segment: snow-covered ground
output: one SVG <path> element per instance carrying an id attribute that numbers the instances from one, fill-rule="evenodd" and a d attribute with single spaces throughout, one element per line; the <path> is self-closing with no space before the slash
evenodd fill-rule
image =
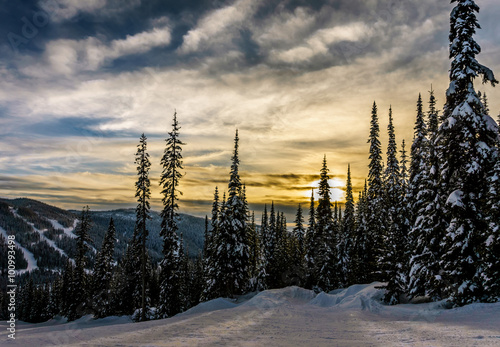
<path id="1" fill-rule="evenodd" d="M 63 256 L 65 256 L 69 258 L 65 252 L 57 246 L 55 242 L 44 235 L 44 232 L 48 229 L 41 230 L 37 229 L 34 224 L 35 223 L 29 222 L 29 221 L 18 214 L 12 208 L 11 210 L 13 214 L 17 217 L 21 219 L 26 223 L 31 226 L 32 229 L 39 234 L 40 238 L 41 241 L 45 241 L 50 246 L 57 251 Z M 52 220 L 49 220 L 52 224 L 56 229 L 63 229 L 66 234 L 70 233 L 74 236 L 71 237 L 77 237 L 72 234 L 72 230 L 74 230 L 74 226 L 73 228 L 65 228 L 56 221 Z M 55 223 L 59 225 L 62 228 L 57 228 L 55 227 Z M 76 228 L 77 221 L 79 220 L 75 220 L 74 225 Z M 69 260 L 74 263 L 74 262 L 73 258 Z"/>
<path id="2" fill-rule="evenodd" d="M 52 225 L 54 229 L 58 230 L 62 230 L 68 237 L 74 238 L 78 237 L 74 234 L 74 231 L 78 223 L 78 219 L 75 219 L 73 223 L 73 226 L 66 228 L 57 221 L 52 219 L 47 219 Z"/>
<path id="3" fill-rule="evenodd" d="M 443 303 L 410 304 L 393 306 L 386 306 L 379 303 L 383 292 L 375 288 L 380 282 L 367 285 L 357 285 L 329 294 L 322 293 L 316 296 L 312 291 L 294 287 L 265 291 L 237 302 L 220 298 L 199 305 L 184 313 L 169 319 L 132 324 L 127 317 L 110 317 L 94 321 L 89 315 L 72 323 L 56 320 L 40 324 L 19 323 L 15 341 L 9 341 L 8 346 L 43 346 L 47 345 L 72 346 L 500 346 L 500 304 L 475 304 L 460 308 L 448 310 L 443 308 Z"/>
<path id="4" fill-rule="evenodd" d="M 26 269 L 18 269 L 16 273 L 20 274 L 37 269 L 38 269 L 37 261 L 34 256 L 30 251 L 23 247 L 16 241 L 15 242 L 16 247 L 20 249 L 22 252 L 24 257 L 28 264 Z M 0 233 L 4 236 L 7 241 L 8 239 L 8 235 L 6 230 L 0 227 Z"/>

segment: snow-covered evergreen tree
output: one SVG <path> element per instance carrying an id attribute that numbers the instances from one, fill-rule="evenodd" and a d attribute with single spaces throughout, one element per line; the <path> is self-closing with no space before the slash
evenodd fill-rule
<path id="1" fill-rule="evenodd" d="M 292 250 L 291 252 L 292 262 L 293 266 L 296 270 L 299 282 L 298 285 L 303 285 L 305 282 L 305 259 L 306 237 L 306 231 L 304 225 L 304 217 L 302 208 L 300 203 L 296 211 L 295 226 L 293 230 L 293 234 L 291 238 L 292 245 L 291 246 Z"/>
<path id="2" fill-rule="evenodd" d="M 340 249 L 340 256 L 341 272 L 343 275 L 343 284 L 345 285 L 350 284 L 353 279 L 352 266 L 355 261 L 354 258 L 356 257 L 355 253 L 356 233 L 356 223 L 355 208 L 352 185 L 350 164 L 348 164 L 346 187 L 346 191 L 344 216 L 342 220 L 341 237 L 340 239 L 342 242 Z"/>
<path id="3" fill-rule="evenodd" d="M 256 213 L 252 212 L 250 222 L 248 226 L 248 235 L 250 255 L 250 262 L 249 260 L 250 268 L 250 291 L 258 290 L 262 286 L 259 282 L 259 275 L 261 275 L 261 247 L 260 243 L 261 243 L 255 221 L 255 214 Z"/>
<path id="4" fill-rule="evenodd" d="M 149 172 L 151 165 L 149 158 L 149 154 L 147 151 L 147 139 L 144 133 L 141 136 L 137 150 L 135 159 L 135 163 L 137 166 L 137 172 L 138 178 L 135 184 L 136 190 L 135 198 L 136 196 L 138 203 L 136 210 L 136 223 L 135 227 L 137 231 L 138 242 L 140 246 L 141 278 L 141 311 L 140 320 L 146 320 L 146 304 L 147 300 L 146 295 L 146 279 L 148 276 L 146 272 L 147 256 L 146 241 L 149 233 L 146 224 L 146 220 L 151 219 L 150 212 L 150 205 L 149 200 L 151 196 L 150 185 Z"/>
<path id="5" fill-rule="evenodd" d="M 303 211 L 301 205 L 302 204 L 299 204 L 297 209 L 295 221 L 295 226 L 293 230 L 293 233 L 298 243 L 298 247 L 297 251 L 301 258 L 304 257 L 305 243 L 305 233 L 304 222 Z"/>
<path id="6" fill-rule="evenodd" d="M 442 246 L 445 250 L 442 264 L 447 285 L 445 289 L 454 304 L 461 305 L 484 299 L 484 292 L 482 274 L 484 270 L 484 261 L 481 256 L 484 251 L 487 233 L 486 197 L 488 192 L 488 180 L 497 156 L 495 145 L 497 137 L 497 128 L 493 119 L 484 113 L 484 108 L 481 101 L 475 91 L 473 82 L 480 74 L 485 82 L 489 82 L 494 86 L 497 82 L 491 70 L 477 62 L 476 56 L 481 50 L 473 36 L 479 26 L 476 16 L 479 8 L 473 0 L 452 0 L 456 5 L 450 15 L 450 58 L 452 59 L 450 73 L 450 84 L 446 94 L 446 101 L 443 117 L 444 121 L 439 130 L 438 139 L 438 153 L 440 161 L 440 181 L 444 194 L 443 199 L 449 224 Z"/>
<path id="7" fill-rule="evenodd" d="M 73 279 L 72 290 L 68 307 L 67 316 L 68 320 L 71 321 L 82 317 L 88 309 L 88 277 L 85 271 L 88 262 L 87 253 L 89 250 L 89 244 L 91 241 L 89 234 L 91 226 L 91 221 L 89 207 L 85 206 L 82 211 L 81 215 L 80 222 L 75 232 L 76 236 L 77 251 L 75 259 L 75 267 L 73 273 Z"/>
<path id="8" fill-rule="evenodd" d="M 485 251 L 484 258 L 485 260 L 483 277 L 485 296 L 485 301 L 490 301 L 494 302 L 500 300 L 500 160 L 497 159 L 495 166 L 492 173 L 489 178 L 488 213 L 487 222 L 488 220 L 488 232 L 485 244 Z"/>
<path id="9" fill-rule="evenodd" d="M 410 175 L 415 170 L 419 170 L 420 174 L 412 174 L 418 178 L 419 187 L 415 190 L 417 195 L 410 200 L 415 220 L 410 232 L 410 246 L 412 251 L 410 255 L 408 293 L 410 297 L 427 296 L 434 300 L 441 300 L 443 293 L 442 270 L 439 264 L 443 251 L 440 245 L 446 228 L 441 202 L 442 190 L 439 181 L 438 159 L 435 145 L 438 129 L 438 113 L 436 109 L 436 100 L 432 89 L 430 95 L 427 128 L 427 148 L 411 147 L 424 152 L 427 157 L 421 166 L 415 165 L 411 169 Z M 417 117 L 415 132 L 419 131 L 419 121 Z M 410 190 L 417 181 L 410 181 Z M 417 134 L 414 139 L 417 140 Z"/>
<path id="10" fill-rule="evenodd" d="M 100 250 L 97 255 L 94 268 L 93 277 L 93 283 L 92 292 L 93 290 L 92 304 L 95 318 L 101 318 L 106 317 L 112 314 L 111 303 L 111 284 L 114 268 L 114 258 L 113 258 L 116 236 L 116 232 L 113 219 L 112 217 L 110 220 L 108 229 L 106 233 Z"/>
<path id="11" fill-rule="evenodd" d="M 219 215 L 218 228 L 217 245 L 214 257 L 215 261 L 214 266 L 215 279 L 211 285 L 213 289 L 211 292 L 221 296 L 231 297 L 244 292 L 248 289 L 250 264 L 250 256 L 248 234 L 248 206 L 243 185 L 242 185 L 239 173 L 239 142 L 238 131 L 236 131 L 235 139 L 235 143 L 228 187 L 228 195 L 227 200 L 223 201 Z"/>
<path id="12" fill-rule="evenodd" d="M 67 317 L 68 316 L 70 304 L 72 300 L 73 290 L 74 281 L 73 280 L 74 266 L 71 261 L 67 258 L 62 274 L 62 278 L 60 304 L 60 310 L 62 315 Z"/>
<path id="13" fill-rule="evenodd" d="M 401 281 L 406 291 L 408 290 L 409 274 L 409 264 L 412 252 L 410 237 L 410 232 L 413 224 L 410 220 L 412 216 L 409 195 L 409 180 L 408 159 L 405 140 L 403 138 L 401 148 L 401 159 L 400 163 L 401 171 L 400 179 L 401 195 L 401 202 L 397 208 L 397 213 L 401 230 L 400 236 L 403 247 L 401 248 L 402 252 L 401 267 L 399 274 Z"/>
<path id="14" fill-rule="evenodd" d="M 265 228 L 267 237 L 264 246 L 264 251 L 266 262 L 266 267 L 265 269 L 267 276 L 266 286 L 269 288 L 278 288 L 278 278 L 281 274 L 277 273 L 276 259 L 277 249 L 279 240 L 278 235 L 278 226 L 274 202 L 271 202 L 271 208 L 269 214 L 268 224 L 266 230 Z"/>
<path id="15" fill-rule="evenodd" d="M 383 178 L 382 152 L 379 137 L 380 130 L 377 112 L 377 106 L 374 101 L 372 109 L 370 133 L 368 143 L 370 144 L 368 184 L 367 199 L 367 218 L 366 223 L 367 231 L 364 244 L 365 246 L 363 257 L 361 263 L 364 264 L 365 280 L 367 282 L 381 279 L 380 269 L 378 263 L 383 247 L 383 236 L 386 232 L 384 217 Z"/>
<path id="16" fill-rule="evenodd" d="M 364 189 L 359 193 L 359 197 L 356 206 L 355 216 L 356 220 L 355 227 L 355 234 L 352 242 L 352 246 L 350 258 L 350 265 L 348 283 L 354 284 L 357 283 L 366 283 L 368 274 L 364 270 L 363 260 L 365 259 L 366 250 L 373 246 L 368 244 L 369 238 L 369 231 L 367 223 L 368 217 L 368 201 L 367 197 L 368 191 L 366 178 L 364 184 Z"/>
<path id="17" fill-rule="evenodd" d="M 218 269 L 216 269 L 216 265 L 220 263 L 216 260 L 217 252 L 216 254 L 219 236 L 219 228 L 221 205 L 219 199 L 219 194 L 217 186 L 215 189 L 212 207 L 211 224 L 211 228 L 206 227 L 206 234 L 204 246 L 204 273 L 205 283 L 202 296 L 202 300 L 209 300 L 215 298 L 220 291 L 218 288 L 222 286 L 218 281 Z"/>
<path id="18" fill-rule="evenodd" d="M 411 204 L 410 211 L 411 213 L 419 211 L 422 206 L 427 201 L 424 201 L 418 197 L 423 185 L 428 178 L 425 174 L 428 172 L 428 156 L 429 146 L 427 134 L 427 128 L 424 116 L 421 94 L 419 94 L 417 104 L 417 114 L 414 129 L 414 137 L 410 154 L 411 158 L 410 167 L 409 190 L 409 199 Z M 414 224 L 416 218 L 412 218 L 410 223 Z"/>
<path id="19" fill-rule="evenodd" d="M 228 291 L 228 295 L 241 294 L 247 289 L 249 272 L 249 261 L 250 257 L 247 231 L 248 215 L 246 198 L 243 194 L 243 189 L 239 173 L 239 167 L 240 163 L 239 156 L 239 143 L 238 130 L 236 130 L 230 177 L 228 185 L 228 198 L 226 203 L 225 216 L 225 223 L 221 226 L 225 229 L 221 232 L 226 238 L 221 240 L 221 243 L 229 247 L 229 262 L 230 266 L 226 274 L 227 278 L 226 284 Z"/>
<path id="20" fill-rule="evenodd" d="M 161 262 L 160 279 L 160 303 L 158 309 L 160 317 L 168 317 L 176 314 L 181 311 L 180 293 L 180 273 L 179 269 L 180 265 L 179 242 L 177 234 L 178 204 L 178 194 L 183 194 L 178 190 L 180 178 L 182 177 L 180 170 L 183 169 L 181 152 L 183 143 L 179 138 L 179 127 L 176 113 L 174 113 L 172 126 L 172 130 L 166 140 L 166 147 L 161 162 L 163 168 L 160 181 L 162 199 L 164 207 L 161 213 L 162 218 L 160 235 L 163 237 L 163 254 L 164 258 Z"/>
<path id="21" fill-rule="evenodd" d="M 401 217 L 399 209 L 403 201 L 402 197 L 401 176 L 397 154 L 397 147 L 393 123 L 392 108 L 389 108 L 389 114 L 388 133 L 389 139 L 387 151 L 387 163 L 384 175 L 384 205 L 387 229 L 383 236 L 383 252 L 380 259 L 381 267 L 387 280 L 385 301 L 391 304 L 395 304 L 399 303 L 399 298 L 401 294 L 405 292 L 405 287 L 403 267 L 405 248 L 406 243 L 402 228 Z"/>
<path id="22" fill-rule="evenodd" d="M 316 225 L 315 238 L 317 259 L 315 268 L 317 281 L 316 284 L 319 289 L 327 291 L 331 290 L 337 287 L 339 283 L 339 274 L 338 255 L 336 250 L 337 240 L 333 221 L 332 206 L 330 199 L 329 170 L 327 166 L 326 156 L 325 154 L 320 172 L 319 193 L 318 205 L 316 209 Z"/>
<path id="23" fill-rule="evenodd" d="M 309 209 L 309 215 L 308 226 L 305 240 L 306 242 L 305 252 L 306 272 L 306 286 L 311 289 L 316 281 L 315 272 L 316 262 L 316 225 L 314 191 L 312 188 Z"/>

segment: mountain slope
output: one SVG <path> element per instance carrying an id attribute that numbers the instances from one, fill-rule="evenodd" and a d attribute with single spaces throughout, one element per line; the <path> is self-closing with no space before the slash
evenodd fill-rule
<path id="1" fill-rule="evenodd" d="M 76 236 L 74 232 L 78 224 L 79 211 L 67 211 L 32 199 L 20 198 L 18 199 L 0 199 L 0 235 L 0 243 L 2 247 L 6 244 L 6 235 L 14 235 L 17 246 L 17 269 L 22 271 L 28 269 L 57 270 L 61 268 L 67 258 L 73 259 L 76 252 Z M 132 208 L 108 211 L 91 211 L 92 225 L 90 232 L 93 248 L 89 255 L 90 261 L 89 266 L 93 265 L 94 255 L 101 245 L 111 217 L 113 217 L 117 231 L 116 236 L 115 259 L 119 260 L 124 253 L 128 242 L 132 236 L 135 224 L 135 212 Z M 181 214 L 179 221 L 179 233 L 183 233 L 185 245 L 192 257 L 196 256 L 203 246 L 204 222 L 202 218 Z M 162 258 L 161 252 L 162 240 L 159 235 L 161 219 L 157 212 L 152 212 L 152 218 L 148 223 L 149 236 L 147 246 L 154 263 Z M 0 262 L 2 271 L 6 265 Z"/>

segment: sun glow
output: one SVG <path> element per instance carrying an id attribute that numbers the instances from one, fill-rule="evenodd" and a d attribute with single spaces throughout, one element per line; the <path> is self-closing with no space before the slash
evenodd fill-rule
<path id="1" fill-rule="evenodd" d="M 337 178 L 327 180 L 330 186 L 330 198 L 332 202 L 336 201 L 340 202 L 344 200 L 345 196 L 345 190 L 344 192 L 345 183 L 341 180 Z M 317 180 L 311 183 L 311 187 L 314 193 L 314 199 L 317 201 L 319 198 L 319 184 L 320 180 Z M 306 196 L 310 197 L 310 191 L 307 191 Z"/>

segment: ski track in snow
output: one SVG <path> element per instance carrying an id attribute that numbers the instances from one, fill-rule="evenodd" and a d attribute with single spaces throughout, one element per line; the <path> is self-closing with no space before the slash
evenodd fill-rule
<path id="1" fill-rule="evenodd" d="M 52 225 L 54 229 L 58 230 L 62 230 L 68 237 L 75 238 L 77 237 L 73 232 L 75 229 L 78 223 L 78 219 L 75 219 L 73 223 L 73 226 L 66 228 L 60 224 L 60 223 L 55 220 L 49 219 L 47 219 Z"/>
<path id="2" fill-rule="evenodd" d="M 22 274 L 28 271 L 32 271 L 33 270 L 38 269 L 37 261 L 32 253 L 28 250 L 22 246 L 16 241 L 14 239 L 16 247 L 20 249 L 23 253 L 24 257 L 26 260 L 28 264 L 26 269 L 16 269 L 17 273 L 18 274 Z M 7 231 L 0 227 L 0 233 L 4 236 L 6 240 L 8 240 L 8 236 Z"/>
<path id="3" fill-rule="evenodd" d="M 473 304 L 460 308 L 448 310 L 442 308 L 442 302 L 388 306 L 379 303 L 383 292 L 374 288 L 381 283 L 374 283 L 367 285 L 358 285 L 330 294 L 323 293 L 316 295 L 312 291 L 294 287 L 264 291 L 240 303 L 220 298 L 203 303 L 188 311 L 168 319 L 131 324 L 128 317 L 110 317 L 94 321 L 90 315 L 70 323 L 54 320 L 39 324 L 19 323 L 15 342 L 10 340 L 8 345 L 71 346 L 371 346 L 500 346 L 500 304 Z"/>
<path id="4" fill-rule="evenodd" d="M 26 223 L 31 226 L 32 230 L 33 230 L 39 234 L 41 241 L 44 241 L 57 251 L 63 256 L 67 256 L 74 265 L 74 260 L 68 257 L 68 255 L 61 249 L 56 245 L 54 241 L 48 238 L 44 235 L 44 231 L 46 231 L 46 229 L 42 230 L 37 229 L 32 222 L 28 222 L 26 219 L 16 213 L 15 210 L 12 210 L 15 216 L 21 219 Z M 78 220 L 75 220 L 74 225 L 76 225 L 77 221 Z M 60 226 L 62 227 L 59 223 L 55 222 Z M 51 222 L 53 225 L 55 224 Z M 68 228 L 66 229 L 70 229 L 72 228 Z M 61 228 L 56 228 L 59 229 Z"/>

